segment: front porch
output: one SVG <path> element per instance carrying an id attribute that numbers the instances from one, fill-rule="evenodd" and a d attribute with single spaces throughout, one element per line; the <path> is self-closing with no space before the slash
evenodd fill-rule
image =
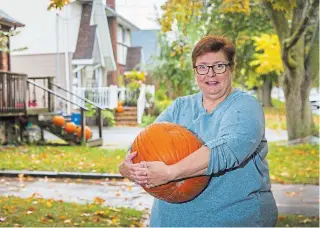
<path id="1" fill-rule="evenodd" d="M 144 85 L 143 83 L 138 91 L 133 91 L 128 88 L 124 87 L 119 87 L 115 85 L 112 85 L 108 87 L 98 87 L 94 88 L 78 87 L 73 87 L 73 93 L 80 97 L 85 98 L 97 104 L 102 107 L 113 110 L 117 108 L 120 101 L 123 105 L 125 111 L 129 110 L 127 117 L 127 119 L 122 117 L 117 119 L 116 115 L 116 124 L 120 125 L 118 124 L 122 121 L 119 119 L 126 120 L 133 120 L 128 124 L 123 125 L 133 125 L 134 122 L 141 124 L 144 111 L 150 104 L 148 102 L 147 97 L 150 97 L 150 100 L 153 100 L 155 95 L 155 85 Z M 73 101 L 78 104 L 84 105 L 83 101 L 75 96 L 74 95 Z M 134 116 L 132 110 L 136 110 L 136 114 L 135 112 Z M 117 113 L 118 117 L 122 114 Z M 130 111 L 131 115 L 129 115 Z"/>

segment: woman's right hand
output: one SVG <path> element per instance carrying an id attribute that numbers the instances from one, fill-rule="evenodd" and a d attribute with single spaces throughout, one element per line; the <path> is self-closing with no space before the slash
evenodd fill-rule
<path id="1" fill-rule="evenodd" d="M 137 154 L 137 152 L 133 152 L 129 154 L 128 154 L 120 165 L 119 167 L 119 171 L 121 175 L 137 183 L 139 182 L 140 178 L 134 179 L 132 176 L 139 174 L 141 175 L 142 172 L 140 171 L 143 167 L 142 164 L 138 163 L 137 164 L 133 164 L 132 160 Z"/>

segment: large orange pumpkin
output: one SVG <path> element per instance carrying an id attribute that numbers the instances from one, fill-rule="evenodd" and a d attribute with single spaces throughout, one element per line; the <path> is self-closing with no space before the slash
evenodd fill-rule
<path id="1" fill-rule="evenodd" d="M 170 165 L 174 164 L 186 157 L 201 147 L 202 143 L 195 135 L 185 128 L 180 125 L 171 123 L 163 122 L 165 123 L 153 123 L 143 130 L 135 139 L 131 148 L 131 152 L 137 151 L 137 156 L 133 159 L 133 163 L 138 163 L 142 161 L 163 161 L 165 164 Z M 188 201 L 197 196 L 207 185 L 209 180 L 209 176 L 203 176 L 199 177 L 195 177 L 177 181 L 173 181 L 163 185 L 152 188 L 143 188 L 151 195 L 162 200 L 172 203 L 178 203 Z"/>
<path id="2" fill-rule="evenodd" d="M 59 115 L 60 116 L 54 116 L 52 120 L 52 121 L 55 126 L 59 126 L 60 127 L 64 126 L 65 122 L 65 118 L 64 117 Z"/>
<path id="3" fill-rule="evenodd" d="M 65 125 L 65 131 L 70 134 L 75 133 L 77 129 L 77 127 L 75 123 L 71 122 L 67 122 Z"/>
<path id="4" fill-rule="evenodd" d="M 92 137 L 92 133 L 91 129 L 87 126 L 85 126 L 85 132 L 84 132 L 86 140 L 90 139 Z M 80 139 L 81 135 L 81 131 L 82 133 L 81 127 L 78 127 L 77 130 L 77 135 Z"/>

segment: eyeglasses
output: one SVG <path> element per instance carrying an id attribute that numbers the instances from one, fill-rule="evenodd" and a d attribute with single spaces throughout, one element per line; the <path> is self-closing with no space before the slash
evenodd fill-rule
<path id="1" fill-rule="evenodd" d="M 220 64 L 215 64 L 210 66 L 202 64 L 200 64 L 194 67 L 194 68 L 199 75 L 205 75 L 209 73 L 210 68 L 212 68 L 213 72 L 217 74 L 221 74 L 225 72 L 227 70 L 227 66 L 229 66 L 232 64 L 230 63 L 226 63 L 228 64 L 222 63 L 218 63 Z"/>

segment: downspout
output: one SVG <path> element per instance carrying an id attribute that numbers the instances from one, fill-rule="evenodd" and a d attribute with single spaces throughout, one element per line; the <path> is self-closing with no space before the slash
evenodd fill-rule
<path id="1" fill-rule="evenodd" d="M 70 79 L 69 64 L 68 47 L 69 47 L 68 40 L 68 35 L 69 27 L 68 29 L 69 17 L 69 5 L 66 5 L 66 15 L 67 13 L 66 20 L 66 24 L 65 41 L 65 46 L 66 44 L 65 51 L 65 59 L 66 77 L 66 87 L 69 92 L 70 90 Z M 69 103 L 68 102 L 66 103 L 67 107 L 67 114 L 70 115 L 71 113 L 71 108 Z M 67 93 L 67 99 L 70 100 L 70 95 L 71 94 Z"/>

